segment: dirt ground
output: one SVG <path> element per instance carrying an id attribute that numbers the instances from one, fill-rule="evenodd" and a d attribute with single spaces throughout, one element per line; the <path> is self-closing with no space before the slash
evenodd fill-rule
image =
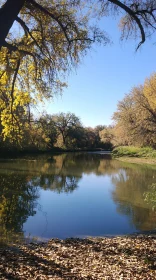
<path id="1" fill-rule="evenodd" d="M 148 235 L 139 235 L 137 236 L 107 238 L 90 238 L 84 239 L 72 238 L 64 240 L 54 239 L 51 240 L 47 243 L 34 243 L 19 245 L 6 246 L 0 248 L 0 279 L 19 279 L 24 280 L 35 279 L 33 280 L 56 279 L 58 280 L 63 279 L 81 280 L 90 279 L 102 280 L 109 279 L 111 280 L 126 279 L 156 280 L 156 236 Z"/>

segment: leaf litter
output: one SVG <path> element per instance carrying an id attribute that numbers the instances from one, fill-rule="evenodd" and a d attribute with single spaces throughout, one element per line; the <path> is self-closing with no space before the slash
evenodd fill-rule
<path id="1" fill-rule="evenodd" d="M 84 239 L 74 238 L 64 239 L 66 240 L 52 239 L 46 243 L 42 242 L 8 246 L 0 248 L 0 279 L 24 280 L 35 279 L 33 280 L 55 279 L 59 280 L 62 279 L 66 280 L 70 279 L 75 280 L 83 280 L 87 279 L 96 280 L 131 279 L 152 280 L 156 280 L 156 236 L 144 235 L 136 235 L 134 236 L 130 236 L 107 238 L 88 238 Z"/>

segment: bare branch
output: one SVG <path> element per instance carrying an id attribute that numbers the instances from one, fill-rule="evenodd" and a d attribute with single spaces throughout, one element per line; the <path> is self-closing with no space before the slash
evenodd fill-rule
<path id="1" fill-rule="evenodd" d="M 20 58 L 17 62 L 17 66 L 15 71 L 12 84 L 11 95 L 11 108 L 12 120 L 13 122 L 13 114 L 14 116 L 13 111 L 13 106 L 14 98 L 13 93 L 14 95 L 14 89 L 17 76 L 20 65 Z"/>
<path id="2" fill-rule="evenodd" d="M 19 24 L 20 22 L 20 24 L 24 30 L 25 31 L 27 32 L 35 43 L 42 53 L 43 53 L 41 48 L 36 40 L 30 31 L 28 27 L 25 23 L 21 18 L 17 17 L 16 20 Z"/>
<path id="3" fill-rule="evenodd" d="M 16 18 L 16 17 L 20 11 L 23 6 L 25 2 L 25 0 L 7 0 L 1 8 L 0 11 L 0 50 L 3 45 L 4 47 L 4 43 L 7 36 Z"/>
<path id="4" fill-rule="evenodd" d="M 138 26 L 139 27 L 142 39 L 140 43 L 138 44 L 137 49 L 138 51 L 138 49 L 145 41 L 145 34 L 144 29 L 139 18 L 138 18 L 133 10 L 118 0 L 107 0 L 110 2 L 120 7 L 126 12 L 134 19 Z"/>

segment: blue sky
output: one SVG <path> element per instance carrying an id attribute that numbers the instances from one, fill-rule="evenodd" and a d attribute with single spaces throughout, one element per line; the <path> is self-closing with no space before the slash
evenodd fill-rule
<path id="1" fill-rule="evenodd" d="M 136 52 L 136 48 L 138 41 L 131 40 L 120 42 L 120 32 L 118 28 L 116 20 L 110 18 L 106 18 L 100 23 L 104 30 L 108 32 L 113 42 L 113 45 L 101 46 L 94 46 L 83 59 L 77 70 L 72 72 L 68 78 L 68 88 L 63 91 L 63 95 L 55 97 L 50 103 L 46 103 L 43 109 L 47 111 L 49 114 L 53 114 L 61 112 L 71 112 L 76 114 L 81 120 L 84 126 L 89 126 L 94 127 L 99 124 L 108 125 L 112 123 L 111 116 L 116 110 L 118 101 L 123 99 L 124 95 L 130 91 L 132 87 L 143 83 L 146 77 L 150 76 L 150 74 L 156 71 L 156 64 L 155 60 L 156 48 L 156 44 L 149 40 Z"/>

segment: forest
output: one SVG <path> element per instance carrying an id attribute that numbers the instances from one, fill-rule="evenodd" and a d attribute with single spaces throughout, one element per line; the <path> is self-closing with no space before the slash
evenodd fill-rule
<path id="1" fill-rule="evenodd" d="M 51 115 L 44 113 L 41 117 L 37 118 L 28 111 L 29 117 L 25 113 L 23 106 L 18 104 L 14 113 L 15 122 L 11 125 L 11 119 L 9 119 L 7 115 L 4 96 L 1 97 L 1 120 L 0 118 L 1 136 L 0 149 L 5 151 L 16 150 L 37 151 L 64 150 L 85 150 L 100 149 L 111 150 L 116 147 L 121 146 L 126 146 L 147 147 L 156 148 L 156 98 L 155 94 L 156 90 L 156 75 L 154 72 L 150 77 L 145 80 L 144 84 L 132 88 L 118 104 L 117 106 L 117 110 L 112 117 L 112 125 L 107 126 L 102 123 L 95 127 L 84 127 L 79 117 L 78 117 L 73 113 L 60 113 Z"/>
<path id="2" fill-rule="evenodd" d="M 156 29 L 156 0 L 151 0 L 4 0 L 0 0 L 0 158 L 0 185 L 0 279 L 71 279 L 75 280 L 90 279 L 155 279 L 156 265 L 155 229 L 156 189 L 155 177 L 156 159 L 156 73 L 151 73 L 142 84 L 134 86 L 129 83 L 129 92 L 118 102 L 116 111 L 112 114 L 112 125 L 105 125 L 105 118 L 95 127 L 85 127 L 81 120 L 74 112 L 59 112 L 54 114 L 41 111 L 42 105 L 52 103 L 55 97 L 61 95 L 66 87 L 68 76 L 80 66 L 85 56 L 96 46 L 109 48 L 112 43 L 111 32 L 111 25 L 114 18 L 121 36 L 120 41 L 133 40 L 136 55 L 147 42 L 152 44 Z M 126 155 L 130 161 L 133 155 L 133 162 L 124 162 L 125 158 L 114 159 L 112 155 L 118 157 Z M 102 24 L 108 16 L 110 20 L 109 26 Z M 130 74 L 127 56 L 125 71 Z M 96 101 L 97 89 L 94 93 L 95 107 Z M 139 71 L 143 71 L 139 63 Z M 121 77 L 121 84 L 125 77 Z M 92 151 L 84 153 L 78 151 Z M 65 240 L 57 239 L 69 237 Z M 103 111 L 106 105 L 104 101 Z M 108 90 L 105 94 L 110 95 Z"/>
<path id="3" fill-rule="evenodd" d="M 51 102 L 54 96 L 60 94 L 66 86 L 65 78 L 70 71 L 78 66 L 84 57 L 94 44 L 110 45 L 110 36 L 95 23 L 107 16 L 118 16 L 122 40 L 132 38 L 137 40 L 137 50 L 155 31 L 155 1 L 119 1 L 115 0 L 105 1 L 68 1 L 43 1 L 25 0 L 8 1 L 0 0 L 0 25 L 4 27 L 1 31 L 0 36 L 0 149 L 4 151 L 31 150 L 72 149 L 95 149 L 99 148 L 108 149 L 122 145 L 135 145 L 141 147 L 147 146 L 156 148 L 156 99 L 155 95 L 156 85 L 156 74 L 152 74 L 143 84 L 133 88 L 118 104 L 117 110 L 112 117 L 113 121 L 111 126 L 104 125 L 105 120 L 95 128 L 83 126 L 80 119 L 72 112 L 66 113 L 62 112 L 51 116 L 45 112 L 41 117 L 35 116 L 33 109 L 46 100 Z"/>

